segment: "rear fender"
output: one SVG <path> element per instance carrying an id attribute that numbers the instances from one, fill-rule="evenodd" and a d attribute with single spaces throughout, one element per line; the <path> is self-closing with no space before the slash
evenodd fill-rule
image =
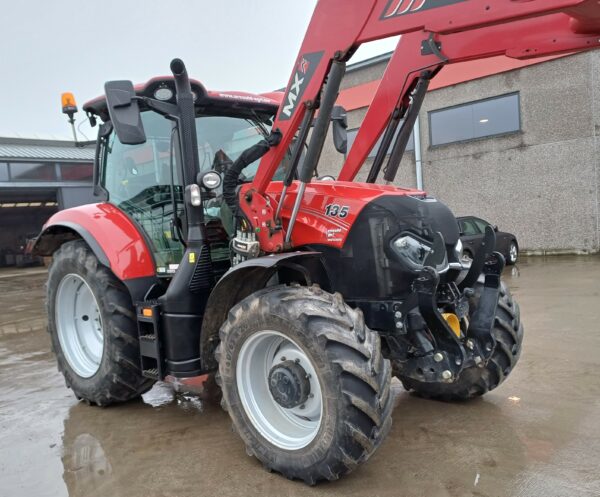
<path id="1" fill-rule="evenodd" d="M 141 278 L 155 278 L 155 265 L 152 254 L 140 230 L 128 216 L 114 205 L 107 203 L 101 203 L 81 206 L 60 211 L 52 216 L 43 227 L 42 231 L 35 241 L 31 252 L 36 255 L 50 256 L 64 243 L 70 240 L 81 238 L 86 242 L 101 263 L 109 268 L 121 281 L 134 280 Z"/>
<path id="2" fill-rule="evenodd" d="M 307 285 L 317 283 L 325 290 L 330 291 L 330 284 L 325 267 L 320 259 L 320 252 L 293 252 L 266 256 L 248 260 L 233 267 L 222 277 L 214 288 L 209 298 L 203 320 L 200 350 L 202 362 L 206 370 L 216 369 L 217 365 L 214 355 L 214 351 L 219 341 L 219 329 L 226 319 L 230 309 L 239 302 L 251 294 L 267 286 L 272 278 L 277 274 L 279 283 L 302 282 Z"/>

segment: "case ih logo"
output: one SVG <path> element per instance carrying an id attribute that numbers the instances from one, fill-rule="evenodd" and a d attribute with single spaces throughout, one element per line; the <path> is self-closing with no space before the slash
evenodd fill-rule
<path id="1" fill-rule="evenodd" d="M 298 65 L 298 72 L 304 73 L 305 75 L 310 66 L 310 64 L 303 56 Z"/>
<path id="2" fill-rule="evenodd" d="M 467 0 L 390 0 L 382 16 L 383 19 L 395 17 L 444 6 L 455 4 Z"/>
<path id="3" fill-rule="evenodd" d="M 301 99 L 305 89 L 310 81 L 322 57 L 323 52 L 307 54 L 300 57 L 290 84 L 286 92 L 283 103 L 283 107 L 278 118 L 283 121 L 290 119 L 292 117 L 297 106 L 297 102 Z"/>

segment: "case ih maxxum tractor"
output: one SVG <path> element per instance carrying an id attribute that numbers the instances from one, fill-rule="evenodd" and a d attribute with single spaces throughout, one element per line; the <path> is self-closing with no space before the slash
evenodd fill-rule
<path id="1" fill-rule="evenodd" d="M 172 77 L 154 79 L 139 88 L 124 80 L 106 83 L 105 96 L 84 106 L 92 121 L 100 120 L 94 186 L 106 201 L 60 212 L 50 219 L 34 245 L 37 254 L 54 255 L 47 286 L 49 329 L 60 369 L 78 398 L 103 406 L 136 398 L 157 380 L 215 374 L 222 391 L 222 403 L 249 452 L 271 470 L 311 483 L 338 478 L 369 458 L 390 431 L 392 410 L 391 377 L 396 375 L 407 389 L 438 400 L 471 399 L 496 388 L 510 373 L 519 358 L 523 336 L 518 306 L 500 279 L 505 260 L 494 249 L 494 232 L 490 228 L 470 267 L 462 267 L 458 223 L 448 208 L 423 192 L 391 186 L 430 81 L 445 64 L 498 55 L 525 58 L 597 48 L 600 44 L 600 7 L 596 0 L 319 0 L 280 106 L 269 96 L 207 92 L 201 84 L 189 79 L 181 60 L 171 62 Z M 335 138 L 343 151 L 343 117 L 334 107 L 347 62 L 361 43 L 398 34 L 402 35 L 337 181 L 320 181 L 315 174 L 332 117 Z M 351 182 L 381 136 L 383 140 L 364 184 Z M 375 184 L 382 172 L 387 185 Z"/>

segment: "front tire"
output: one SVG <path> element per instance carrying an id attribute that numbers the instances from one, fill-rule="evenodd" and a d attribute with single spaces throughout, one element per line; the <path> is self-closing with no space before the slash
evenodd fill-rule
<path id="1" fill-rule="evenodd" d="M 102 265 L 84 241 L 76 240 L 65 243 L 54 253 L 47 282 L 47 303 L 48 325 L 53 350 L 56 356 L 59 370 L 64 376 L 66 384 L 79 399 L 102 406 L 118 402 L 124 402 L 138 397 L 150 388 L 154 382 L 142 376 L 139 364 L 140 359 L 136 317 L 129 293 L 121 281 L 106 267 Z"/>
<path id="2" fill-rule="evenodd" d="M 232 419 L 235 430 L 246 444 L 247 452 L 260 460 L 267 469 L 276 471 L 291 479 L 299 479 L 309 484 L 322 480 L 334 480 L 349 472 L 372 455 L 390 430 L 393 399 L 390 389 L 391 373 L 390 363 L 382 357 L 379 336 L 365 326 L 362 313 L 347 306 L 339 294 L 332 295 L 316 287 L 275 286 L 257 292 L 235 306 L 220 331 L 221 342 L 216 352 L 224 406 Z"/>
<path id="3" fill-rule="evenodd" d="M 520 357 L 524 332 L 520 317 L 520 311 L 519 306 L 504 283 L 501 283 L 499 299 L 492 333 L 496 341 L 496 346 L 485 367 L 472 366 L 464 369 L 457 380 L 452 383 L 430 383 L 420 382 L 412 378 L 398 376 L 406 389 L 424 397 L 446 401 L 468 400 L 482 395 L 496 388 L 505 380 L 515 367 Z M 470 302 L 471 311 L 477 307 L 480 293 L 483 285 L 480 281 L 475 287 L 476 291 Z"/>

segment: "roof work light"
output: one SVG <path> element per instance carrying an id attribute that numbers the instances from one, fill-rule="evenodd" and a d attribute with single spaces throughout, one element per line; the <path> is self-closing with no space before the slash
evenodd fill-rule
<path id="1" fill-rule="evenodd" d="M 78 141 L 75 127 L 75 123 L 74 114 L 78 112 L 78 111 L 74 95 L 70 92 L 66 92 L 61 94 L 62 113 L 67 114 L 69 118 L 69 122 L 71 125 L 72 130 L 75 143 L 77 145 Z"/>
<path id="2" fill-rule="evenodd" d="M 61 95 L 62 108 L 62 112 L 72 118 L 72 115 L 78 111 L 75 99 L 73 94 L 69 92 L 66 92 Z"/>

